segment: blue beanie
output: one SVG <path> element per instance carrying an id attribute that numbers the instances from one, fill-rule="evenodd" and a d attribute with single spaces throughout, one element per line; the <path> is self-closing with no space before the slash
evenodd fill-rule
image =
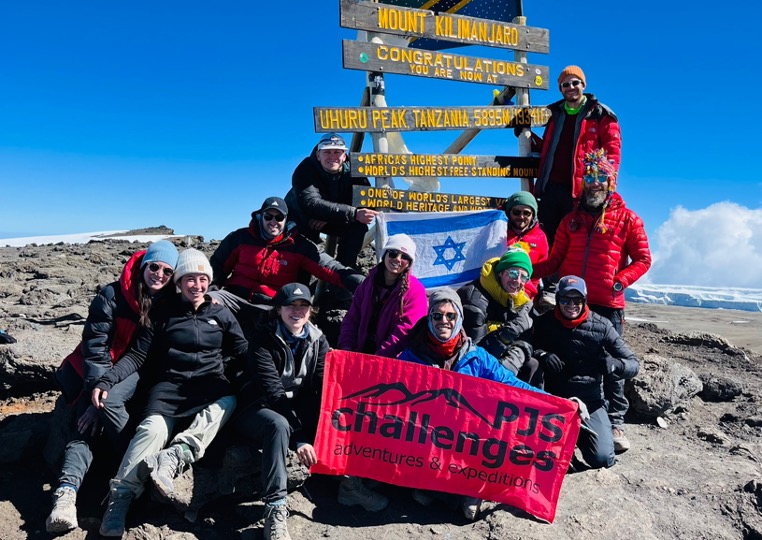
<path id="1" fill-rule="evenodd" d="M 167 240 L 161 240 L 151 244 L 147 249 L 145 254 L 142 260 L 141 267 L 153 262 L 160 262 L 165 264 L 174 269 L 177 263 L 178 257 L 178 251 L 174 244 Z"/>

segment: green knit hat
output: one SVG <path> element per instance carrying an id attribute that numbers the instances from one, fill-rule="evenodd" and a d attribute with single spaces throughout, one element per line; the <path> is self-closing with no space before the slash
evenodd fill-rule
<path id="1" fill-rule="evenodd" d="M 537 217 L 538 209 L 538 205 L 534 196 L 529 191 L 519 191 L 507 198 L 503 206 L 504 211 L 507 213 L 515 206 L 520 205 L 524 205 L 530 207 L 534 213 L 534 217 Z"/>
<path id="2" fill-rule="evenodd" d="M 511 267 L 517 267 L 525 270 L 531 277 L 533 269 L 531 261 L 526 251 L 519 247 L 509 247 L 507 251 L 502 256 L 496 266 L 496 272 L 499 273 Z"/>

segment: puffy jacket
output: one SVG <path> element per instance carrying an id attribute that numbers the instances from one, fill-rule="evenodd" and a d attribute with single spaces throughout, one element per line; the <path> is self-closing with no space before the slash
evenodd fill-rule
<path id="1" fill-rule="evenodd" d="M 320 407 L 325 360 L 329 347 L 327 340 L 320 330 L 309 322 L 306 326 L 309 336 L 300 342 L 295 355 L 285 340 L 281 326 L 277 320 L 270 320 L 260 325 L 256 334 L 258 338 L 256 344 L 252 344 L 249 350 L 244 382 L 240 391 L 239 411 L 251 406 L 274 410 L 286 418 L 294 431 L 294 442 L 309 442 L 316 430 Z M 285 382 L 283 376 L 286 366 L 290 367 L 294 377 Z"/>
<path id="2" fill-rule="evenodd" d="M 255 212 L 248 227 L 239 229 L 227 235 L 222 241 L 210 259 L 214 276 L 213 283 L 253 303 L 270 303 L 275 294 L 283 285 L 293 282 L 301 282 L 308 285 L 311 275 L 337 286 L 344 286 L 352 291 L 362 279 L 358 272 L 345 267 L 332 259 L 330 267 L 321 265 L 319 250 L 313 243 L 300 235 L 292 222 L 288 222 L 284 233 L 277 238 L 267 241 L 262 238 L 259 229 L 259 212 Z"/>
<path id="3" fill-rule="evenodd" d="M 150 385 L 145 415 L 156 414 L 173 417 L 191 416 L 222 397 L 234 394 L 234 389 L 226 373 L 243 371 L 248 345 L 237 321 L 229 309 L 219 304 L 213 304 L 207 299 L 195 312 L 191 304 L 178 295 L 152 311 L 152 328 L 140 328 L 135 344 L 125 356 L 100 378 L 95 387 L 107 390 L 145 365 L 141 378 Z"/>
<path id="4" fill-rule="evenodd" d="M 369 273 L 365 280 L 356 291 L 350 307 L 341 324 L 338 345 L 339 349 L 358 352 L 362 351 L 370 332 L 375 332 L 377 349 L 371 354 L 394 358 L 407 346 L 407 335 L 416 322 L 427 315 L 428 309 L 426 291 L 418 279 L 411 274 L 408 274 L 408 289 L 404 291 L 402 313 L 399 312 L 402 283 L 400 279 L 390 293 L 382 299 L 376 300 L 379 288 L 376 282 L 377 274 L 384 271 L 381 266 L 375 266 Z M 376 322 L 373 328 L 369 328 L 375 317 Z"/>
<path id="5" fill-rule="evenodd" d="M 601 212 L 591 213 L 581 205 L 563 218 L 557 230 L 552 250 L 549 259 L 534 266 L 533 277 L 541 278 L 557 272 L 560 276 L 576 275 L 585 279 L 588 291 L 587 299 L 590 304 L 620 309 L 625 307 L 624 289 L 644 275 L 651 265 L 651 256 L 647 237 L 642 220 L 631 210 L 627 208 L 618 193 L 612 193 L 604 215 L 604 223 L 600 224 Z M 613 286 L 617 282 L 623 285 L 622 291 L 614 291 Z"/>
<path id="6" fill-rule="evenodd" d="M 133 254 L 124 267 L 119 280 L 103 287 L 91 302 L 84 327 L 81 346 L 82 358 L 82 365 L 73 367 L 81 373 L 85 382 L 85 391 L 89 394 L 94 384 L 129 348 L 132 343 L 138 328 L 139 310 L 137 295 L 137 287 L 142 279 L 141 263 L 146 250 L 142 250 Z"/>
<path id="7" fill-rule="evenodd" d="M 573 163 L 572 198 L 577 199 L 582 193 L 585 154 L 604 147 L 608 158 L 613 161 L 618 171 L 621 159 L 621 133 L 617 117 L 612 110 L 602 103 L 592 94 L 585 94 L 587 99 L 578 115 L 570 116 L 565 113 L 563 99 L 548 106 L 552 114 L 541 138 L 532 133 L 532 152 L 541 152 L 539 172 L 534 191 L 536 197 L 541 197 L 548 182 L 563 122 L 571 118 L 575 119 L 574 139 L 576 142 Z"/>
<path id="8" fill-rule="evenodd" d="M 457 359 L 451 368 L 454 372 L 503 383 L 518 388 L 540 392 L 542 391 L 520 380 L 484 349 L 473 344 L 472 340 L 461 329 L 463 344 L 457 352 Z M 409 346 L 397 358 L 434 367 L 441 367 L 444 360 L 435 356 L 432 350 L 427 346 L 428 318 L 423 318 L 415 325 L 409 337 Z"/>
<path id="9" fill-rule="evenodd" d="M 620 366 L 611 374 L 621 379 L 634 377 L 639 370 L 639 360 L 618 334 L 609 320 L 591 311 L 585 321 L 575 328 L 571 329 L 565 327 L 556 319 L 554 311 L 550 311 L 542 316 L 536 321 L 533 329 L 535 350 L 556 354 L 565 365 L 558 376 L 546 376 L 545 389 L 551 393 L 565 398 L 578 397 L 593 411 L 603 405 L 603 382 L 606 371 L 605 357 L 609 355 L 622 361 Z"/>
<path id="10" fill-rule="evenodd" d="M 344 164 L 341 172 L 333 175 L 325 171 L 317 158 L 317 146 L 315 146 L 310 155 L 299 164 L 292 175 L 292 186 L 285 198 L 289 211 L 289 216 L 295 220 L 303 234 L 316 241 L 320 233 L 312 230 L 308 225 L 310 218 L 337 225 L 345 225 L 354 222 L 357 209 L 352 204 L 354 186 L 371 186 L 366 177 L 352 177 L 348 158 Z"/>
<path id="11" fill-rule="evenodd" d="M 539 262 L 547 259 L 549 252 L 549 246 L 546 234 L 539 226 L 539 223 L 536 218 L 529 229 L 521 233 L 515 232 L 511 227 L 509 222 L 507 229 L 507 245 L 510 246 L 514 244 L 519 243 L 528 253 L 533 266 Z M 530 299 L 534 300 L 538 292 L 539 282 L 539 278 L 533 278 L 525 284 L 525 290 Z"/>

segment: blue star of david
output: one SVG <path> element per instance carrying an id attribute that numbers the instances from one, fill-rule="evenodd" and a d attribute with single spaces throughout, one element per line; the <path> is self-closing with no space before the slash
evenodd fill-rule
<path id="1" fill-rule="evenodd" d="M 439 265 L 445 265 L 448 271 L 452 270 L 452 269 L 457 262 L 462 261 L 466 259 L 462 252 L 466 244 L 465 242 L 459 243 L 455 243 L 453 239 L 448 235 L 446 241 L 441 246 L 432 246 L 437 254 L 437 258 L 433 263 L 434 266 Z M 449 259 L 444 258 L 448 249 L 452 249 L 454 253 L 453 257 Z"/>

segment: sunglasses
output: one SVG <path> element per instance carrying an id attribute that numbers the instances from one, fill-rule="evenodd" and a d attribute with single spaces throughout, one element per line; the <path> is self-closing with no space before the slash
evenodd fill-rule
<path id="1" fill-rule="evenodd" d="M 401 256 L 402 260 L 409 262 L 413 261 L 412 260 L 408 255 L 398 250 L 392 249 L 386 251 L 387 254 L 390 259 L 395 259 Z"/>
<path id="2" fill-rule="evenodd" d="M 285 217 L 283 214 L 273 215 L 274 214 L 265 213 L 263 216 L 264 221 L 270 221 L 274 219 L 276 222 L 280 223 L 280 222 L 284 221 Z"/>
<path id="3" fill-rule="evenodd" d="M 581 306 L 585 304 L 585 298 L 581 297 L 560 297 L 558 300 L 559 304 L 564 305 L 568 305 L 572 304 L 576 306 Z"/>
<path id="4" fill-rule="evenodd" d="M 451 321 L 455 321 L 457 317 L 457 313 L 452 313 L 452 312 L 444 314 L 439 312 L 435 312 L 431 314 L 432 319 L 436 321 L 440 321 L 444 319 L 446 317 L 448 321 L 453 322 Z"/>
<path id="5" fill-rule="evenodd" d="M 167 267 L 162 267 L 156 263 L 149 263 L 148 267 L 150 271 L 155 273 L 161 271 L 165 277 L 171 277 L 175 271 L 171 268 Z"/>
<path id="6" fill-rule="evenodd" d="M 590 184 L 599 183 L 603 184 L 609 181 L 609 176 L 605 175 L 584 175 L 583 179 L 584 179 L 585 183 Z"/>
<path id="7" fill-rule="evenodd" d="M 572 81 L 561 83 L 561 87 L 565 89 L 572 87 L 576 87 L 582 84 L 582 80 L 572 80 Z"/>
<path id="8" fill-rule="evenodd" d="M 516 217 L 530 217 L 533 215 L 533 211 L 528 209 L 523 210 L 519 209 L 511 209 L 511 214 Z"/>
<path id="9" fill-rule="evenodd" d="M 519 280 L 524 284 L 528 282 L 529 276 L 515 269 L 507 270 L 509 278 L 512 280 Z"/>

